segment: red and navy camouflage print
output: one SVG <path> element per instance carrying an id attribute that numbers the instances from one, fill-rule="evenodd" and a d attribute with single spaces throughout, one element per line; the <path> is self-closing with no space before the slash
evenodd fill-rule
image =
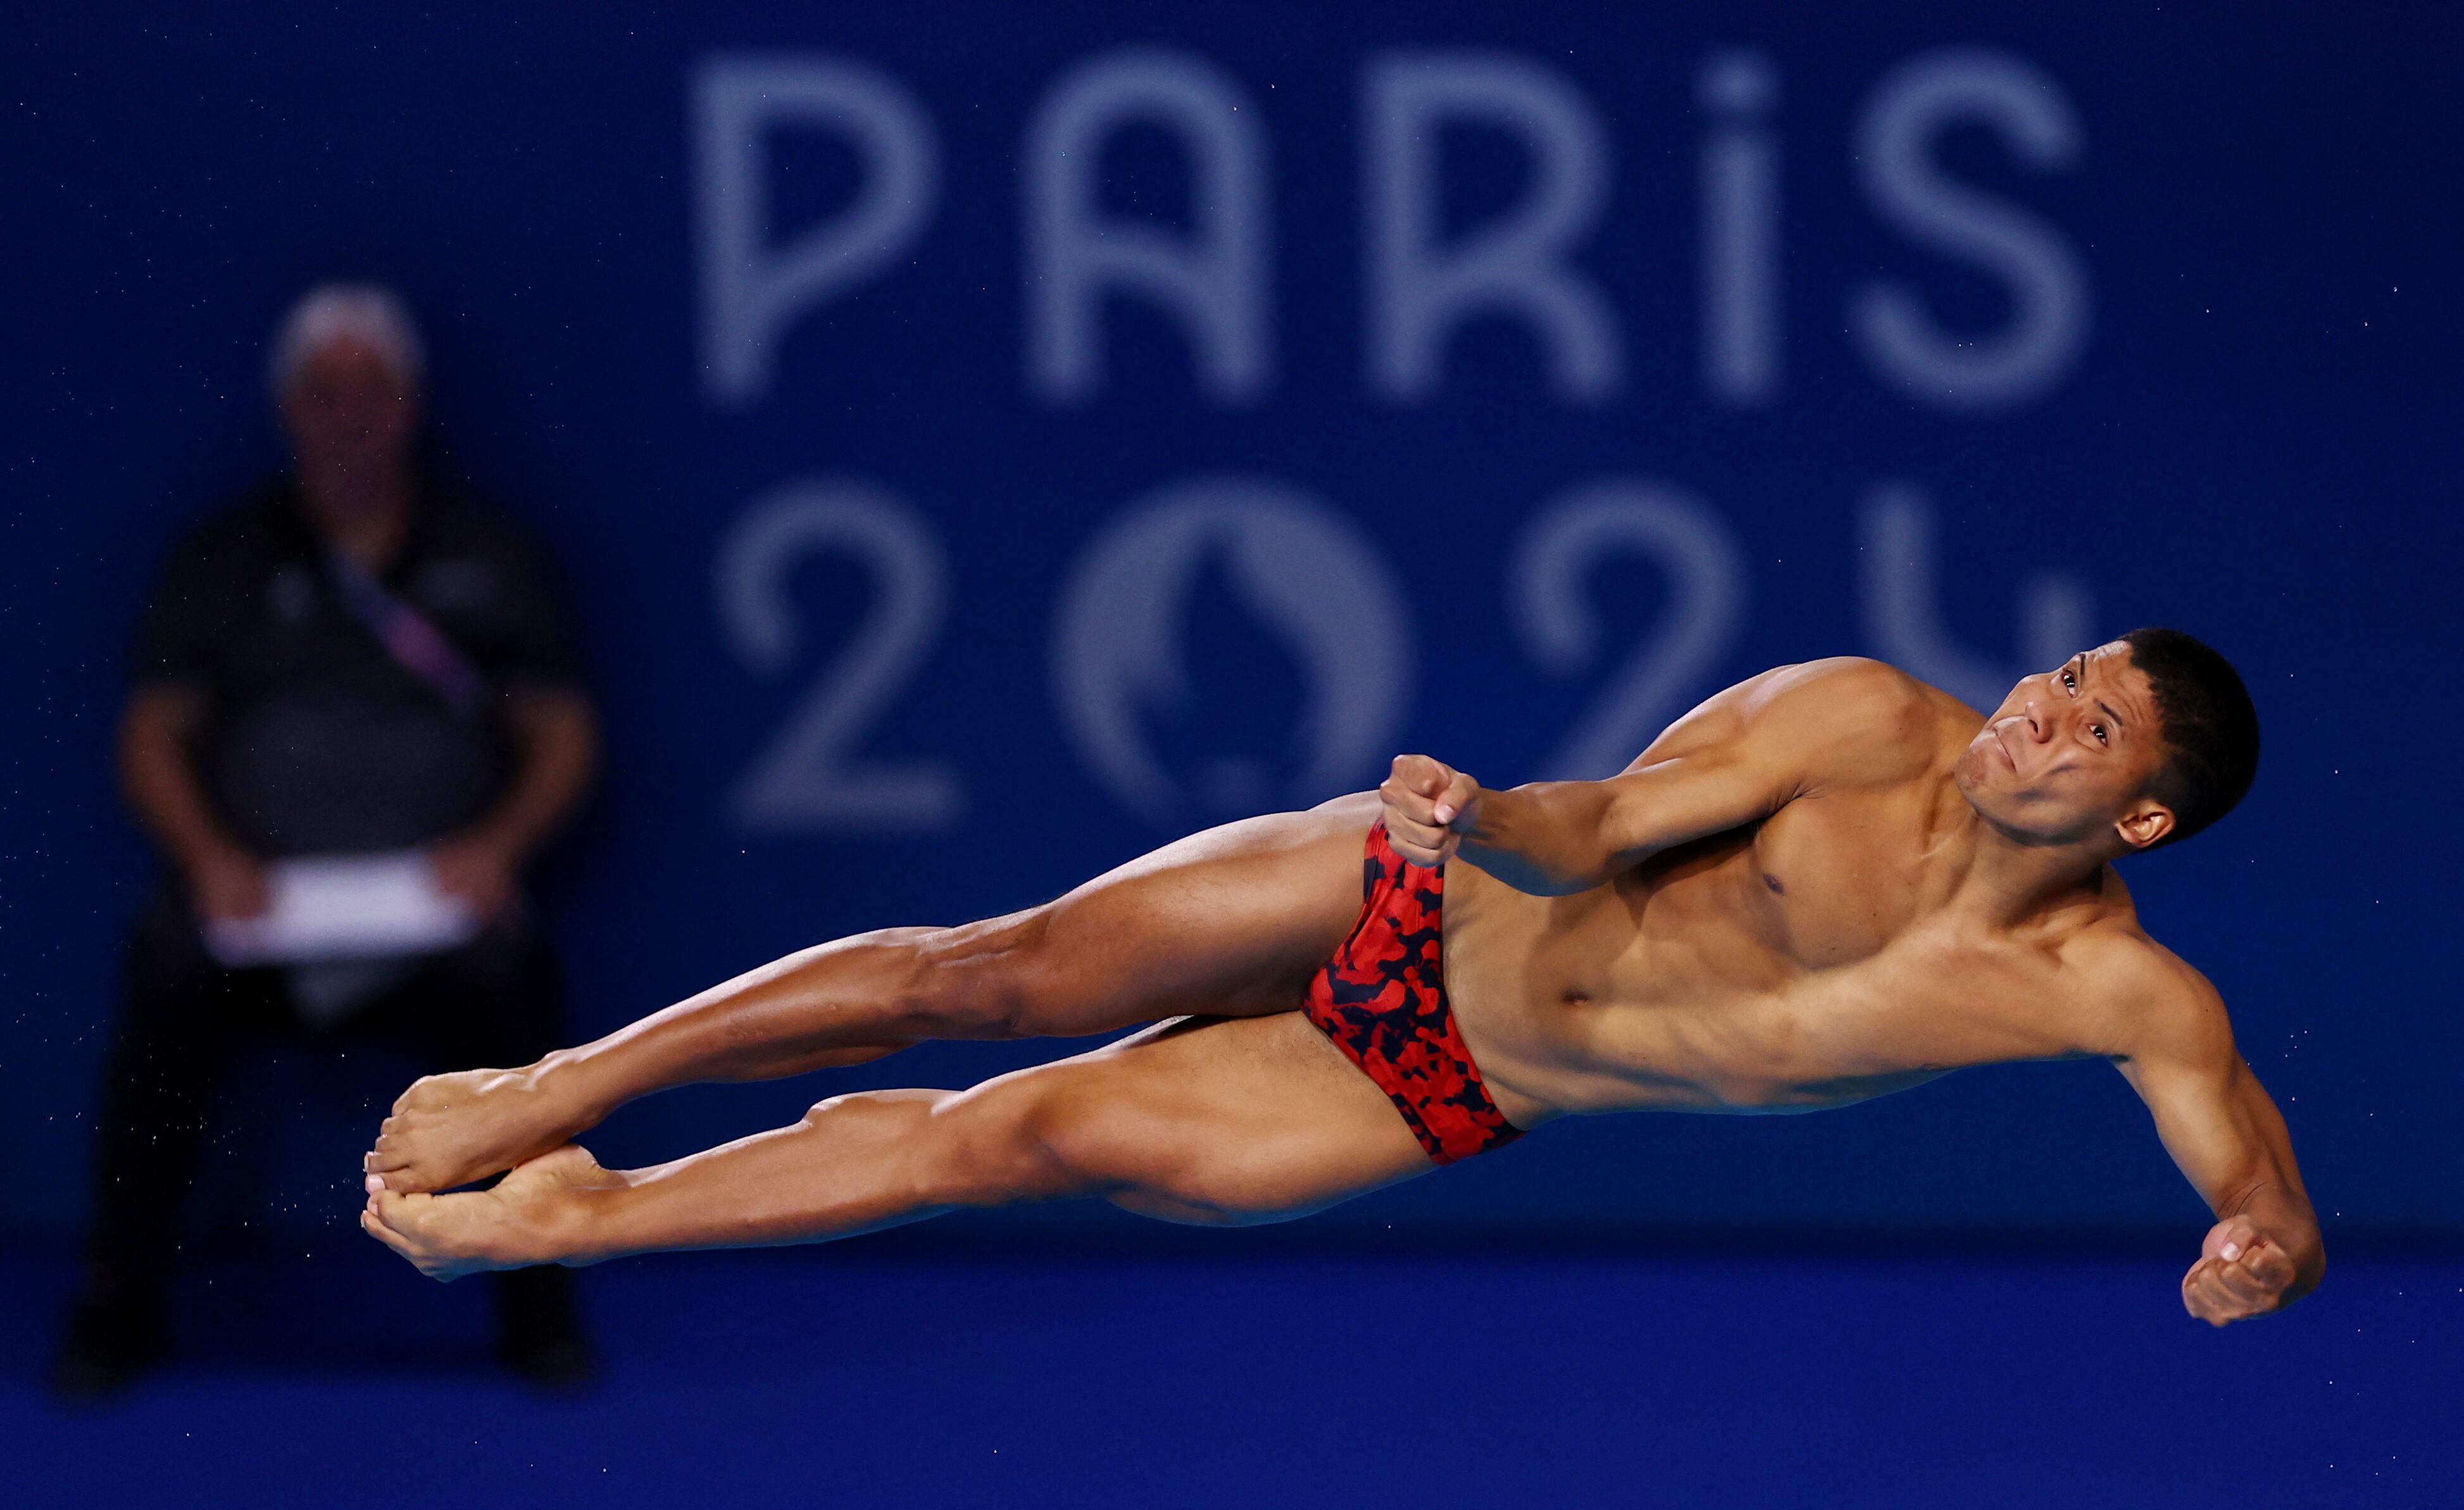
<path id="1" fill-rule="evenodd" d="M 1444 1165 L 1494 1149 L 1522 1136 L 1491 1099 L 1454 1018 L 1444 992 L 1441 964 L 1442 868 L 1413 867 L 1396 852 L 1382 821 L 1369 830 L 1364 865 L 1364 905 L 1354 930 L 1310 984 L 1302 1010 L 1344 1054 L 1388 1094 L 1433 1161 Z"/>

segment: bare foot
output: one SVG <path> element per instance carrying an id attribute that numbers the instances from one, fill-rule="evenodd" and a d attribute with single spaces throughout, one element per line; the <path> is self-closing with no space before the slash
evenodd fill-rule
<path id="1" fill-rule="evenodd" d="M 445 1283 L 468 1274 L 583 1258 L 577 1244 L 583 1223 L 583 1191 L 624 1189 L 625 1177 L 602 1169 L 585 1149 L 570 1144 L 520 1164 L 489 1191 L 437 1195 L 372 1189 L 360 1219 L 363 1229 L 403 1256 L 427 1276 Z"/>
<path id="2" fill-rule="evenodd" d="M 484 1178 L 562 1145 L 596 1121 L 546 1088 L 537 1066 L 520 1070 L 481 1069 L 420 1078 L 396 1101 L 363 1166 L 371 1188 L 400 1193 L 440 1192 Z"/>

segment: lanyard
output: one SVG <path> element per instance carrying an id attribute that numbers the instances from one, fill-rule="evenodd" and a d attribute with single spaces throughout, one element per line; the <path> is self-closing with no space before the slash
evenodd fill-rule
<path id="1" fill-rule="evenodd" d="M 441 694 L 455 711 L 466 716 L 477 711 L 487 698 L 487 683 L 474 665 L 430 619 L 385 586 L 372 573 L 339 551 L 328 551 L 329 576 L 345 609 L 370 630 L 394 661 Z"/>

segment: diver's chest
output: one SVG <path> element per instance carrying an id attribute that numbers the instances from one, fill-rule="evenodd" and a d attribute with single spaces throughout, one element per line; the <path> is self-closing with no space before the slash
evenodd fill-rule
<path id="1" fill-rule="evenodd" d="M 1830 968 L 1871 957 L 1907 930 L 1920 914 L 1927 873 L 1910 824 L 1888 821 L 1893 815 L 1869 811 L 1801 811 L 1798 803 L 1764 822 L 1741 860 L 1750 866 L 1744 904 L 1752 927 L 1773 952 L 1807 969 Z"/>

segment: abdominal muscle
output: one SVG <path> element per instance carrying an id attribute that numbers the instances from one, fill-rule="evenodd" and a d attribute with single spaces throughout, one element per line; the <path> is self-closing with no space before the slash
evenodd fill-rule
<path id="1" fill-rule="evenodd" d="M 1562 1114 L 1647 1108 L 1765 1113 L 1820 1109 L 1918 1084 L 1960 1064 L 2015 1056 L 2000 1032 L 1969 1033 L 1928 1012 L 1920 993 L 1831 991 L 1825 979 L 1878 974 L 1893 940 L 1876 939 L 1867 958 L 1810 969 L 1774 938 L 1775 915 L 1751 890 L 1763 884 L 1750 841 L 1741 834 L 1668 866 L 1568 897 L 1543 898 L 1521 893 L 1460 860 L 1447 865 L 1443 954 L 1447 994 L 1473 1058 L 1508 1119 L 1525 1127 Z"/>

